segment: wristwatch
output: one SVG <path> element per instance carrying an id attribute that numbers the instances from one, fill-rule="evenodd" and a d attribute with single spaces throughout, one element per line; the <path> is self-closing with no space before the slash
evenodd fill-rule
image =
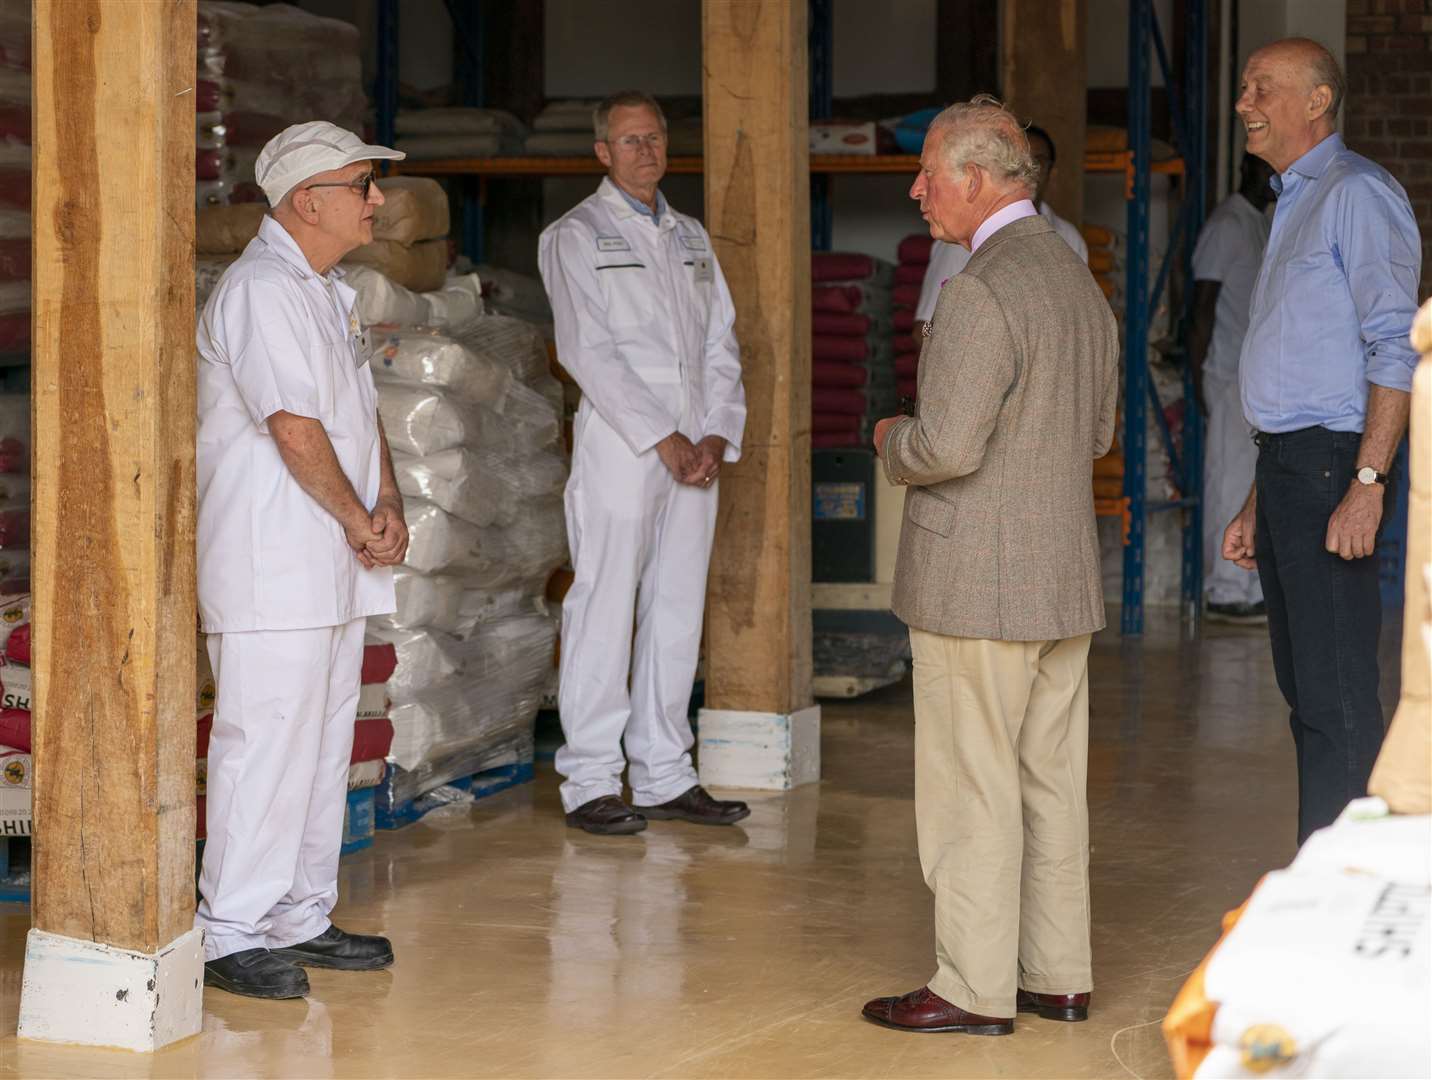
<path id="1" fill-rule="evenodd" d="M 1375 484 L 1386 485 L 1388 481 L 1388 475 L 1370 466 L 1362 466 L 1357 470 L 1355 475 L 1358 482 L 1365 486 L 1370 486 Z"/>

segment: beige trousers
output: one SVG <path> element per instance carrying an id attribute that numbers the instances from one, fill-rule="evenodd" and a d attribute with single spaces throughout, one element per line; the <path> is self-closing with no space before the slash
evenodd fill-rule
<path id="1" fill-rule="evenodd" d="M 919 850 L 924 878 L 935 895 L 937 972 L 928 985 L 937 995 L 968 1011 L 991 1017 L 1014 1017 L 1017 988 L 1052 995 L 1092 991 L 1087 797 L 1088 677 L 1089 635 L 1060 641 L 1026 643 L 950 637 L 911 628 L 916 729 L 915 798 Z"/>

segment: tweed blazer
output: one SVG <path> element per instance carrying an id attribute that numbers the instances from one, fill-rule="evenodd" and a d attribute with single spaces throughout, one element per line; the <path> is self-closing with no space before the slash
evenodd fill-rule
<path id="1" fill-rule="evenodd" d="M 1106 625 L 1092 489 L 1092 462 L 1107 453 L 1113 438 L 1119 381 L 1119 341 L 1115 317 L 1086 266 L 1044 218 L 1028 216 L 999 229 L 942 289 L 919 362 L 916 415 L 891 428 L 882 453 L 888 479 L 908 485 L 891 608 L 909 626 L 943 635 L 1013 641 L 1056 640 L 1095 632 Z"/>

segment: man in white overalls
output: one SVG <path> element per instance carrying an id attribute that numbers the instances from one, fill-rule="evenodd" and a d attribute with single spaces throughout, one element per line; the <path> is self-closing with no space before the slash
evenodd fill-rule
<path id="1" fill-rule="evenodd" d="M 340 281 L 339 259 L 372 239 L 372 213 L 384 200 L 374 181 L 372 159 L 404 157 L 322 121 L 292 126 L 271 140 L 258 157 L 254 172 L 271 205 L 257 236 L 223 277 L 204 310 L 198 330 L 198 601 L 217 689 L 207 773 L 207 830 L 196 924 L 205 930 L 206 984 L 256 998 L 293 998 L 309 992 L 303 966 L 359 970 L 387 967 L 394 958 L 387 938 L 348 934 L 332 924 L 366 617 L 396 610 L 391 566 L 402 562 L 409 539 L 387 444 L 378 419 L 373 378 L 359 343 L 353 291 Z"/>
<path id="2" fill-rule="evenodd" d="M 749 815 L 745 803 L 714 800 L 696 781 L 688 707 L 701 641 L 706 581 L 716 517 L 719 469 L 739 457 L 746 412 L 731 299 L 706 231 L 697 220 L 671 210 L 658 188 L 666 168 L 666 122 L 658 103 L 645 93 L 627 92 L 608 97 L 594 110 L 595 153 L 609 171 L 596 192 L 542 233 L 539 265 L 553 308 L 559 360 L 582 388 L 565 509 L 576 578 L 564 602 L 559 701 L 565 744 L 556 757 L 567 824 L 597 834 L 631 834 L 646 828 L 649 817 L 727 826 Z M 622 773 L 629 760 L 632 806 L 622 799 Z"/>

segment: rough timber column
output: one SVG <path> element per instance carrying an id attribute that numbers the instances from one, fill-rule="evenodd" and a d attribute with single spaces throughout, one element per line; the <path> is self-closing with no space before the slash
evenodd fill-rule
<path id="1" fill-rule="evenodd" d="M 196 12 L 194 0 L 34 0 L 34 713 L 35 743 L 33 929 L 28 940 L 19 1027 L 21 1037 L 148 1050 L 198 1031 L 203 951 L 193 928 L 195 832 L 194 355 L 194 99 Z"/>
<path id="2" fill-rule="evenodd" d="M 810 542 L 810 249 L 806 5 L 802 0 L 703 0 L 703 32 L 706 222 L 734 298 L 749 412 L 741 463 L 723 470 L 716 547 L 711 569 L 708 610 L 707 705 L 701 720 L 701 776 L 714 785 L 783 788 L 819 778 L 819 715 L 811 696 Z"/>
<path id="3" fill-rule="evenodd" d="M 1057 213 L 1078 225 L 1083 221 L 1083 164 L 1086 136 L 1087 71 L 1085 54 L 1087 17 L 1087 0 L 1001 0 L 1001 83 L 1003 99 L 1022 120 L 1035 123 L 1049 132 L 1057 146 L 1058 166 L 1046 199 Z"/>

